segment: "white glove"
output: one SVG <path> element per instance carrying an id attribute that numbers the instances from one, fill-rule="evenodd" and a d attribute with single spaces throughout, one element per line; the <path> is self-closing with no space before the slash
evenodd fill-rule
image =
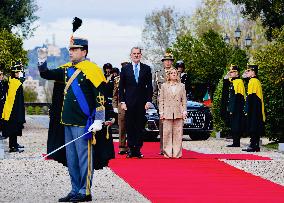
<path id="1" fill-rule="evenodd" d="M 103 124 L 102 120 L 94 120 L 93 124 L 88 128 L 88 132 L 96 132 L 101 130 L 102 128 L 102 124 Z"/>
<path id="2" fill-rule="evenodd" d="M 23 72 L 19 72 L 19 78 L 22 78 L 23 76 Z"/>
<path id="3" fill-rule="evenodd" d="M 118 108 L 113 108 L 114 113 L 118 113 Z"/>
<path id="4" fill-rule="evenodd" d="M 229 79 L 230 75 L 230 72 L 228 72 L 224 77 L 224 79 Z"/>
<path id="5" fill-rule="evenodd" d="M 42 64 L 47 60 L 48 52 L 47 48 L 40 48 L 37 50 L 38 56 L 38 63 L 41 64 Z"/>

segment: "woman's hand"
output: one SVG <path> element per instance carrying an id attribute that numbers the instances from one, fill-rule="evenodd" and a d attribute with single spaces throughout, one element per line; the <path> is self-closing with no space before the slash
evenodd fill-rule
<path id="1" fill-rule="evenodd" d="M 183 119 L 185 120 L 187 117 L 187 111 L 184 111 L 183 114 Z"/>

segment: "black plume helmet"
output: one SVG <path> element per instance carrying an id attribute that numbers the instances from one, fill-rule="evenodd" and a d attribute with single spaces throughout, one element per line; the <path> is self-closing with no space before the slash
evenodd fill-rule
<path id="1" fill-rule="evenodd" d="M 76 17 L 75 16 L 72 23 L 73 25 L 73 34 L 82 24 L 82 20 L 80 18 Z"/>

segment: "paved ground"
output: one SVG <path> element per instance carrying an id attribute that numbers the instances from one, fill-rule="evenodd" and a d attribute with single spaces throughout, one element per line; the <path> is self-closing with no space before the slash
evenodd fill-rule
<path id="1" fill-rule="evenodd" d="M 5 159 L 0 160 L 0 202 L 57 202 L 58 198 L 67 194 L 70 189 L 70 185 L 69 176 L 66 168 L 54 161 L 46 161 L 39 159 L 42 153 L 46 153 L 46 146 L 48 119 L 44 116 L 29 116 L 23 132 L 23 137 L 19 137 L 19 143 L 25 145 L 25 152 L 20 154 L 16 153 L 7 154 L 7 140 L 4 144 L 6 148 Z M 95 202 L 150 202 L 148 200 L 132 188 L 109 169 L 108 168 L 103 170 L 95 172 L 93 181 L 92 194 Z M 267 179 L 284 186 L 284 154 L 278 152 L 273 150 L 267 150 L 262 148 L 260 153 L 253 153 L 270 157 L 274 160 L 268 161 L 234 161 L 222 160 L 227 163 L 241 169 Z M 206 141 L 192 141 L 185 136 L 183 143 L 184 148 L 204 153 L 243 153 L 240 148 L 227 148 L 225 147 L 231 140 L 210 138 Z M 243 148 L 248 143 L 248 139 L 241 139 Z M 264 138 L 263 142 L 269 141 Z"/>

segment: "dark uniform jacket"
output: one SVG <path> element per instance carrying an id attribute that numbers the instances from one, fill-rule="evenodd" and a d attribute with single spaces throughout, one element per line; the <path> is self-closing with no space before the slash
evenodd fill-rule
<path id="1" fill-rule="evenodd" d="M 0 83 L 0 116 L 2 115 L 2 111 L 5 103 L 6 94 L 7 92 L 7 88 L 8 86 L 7 81 L 1 80 Z M 0 118 L 0 131 L 2 131 L 3 123 L 3 122 Z"/>
<path id="2" fill-rule="evenodd" d="M 10 116 L 9 120 L 3 120 L 3 130 L 2 135 L 3 137 L 16 136 L 21 136 L 22 134 L 23 125 L 26 121 L 25 120 L 25 116 L 24 97 L 23 88 L 22 83 L 24 82 L 24 78 L 19 78 L 21 79 L 17 79 L 21 82 L 21 84 L 17 90 L 16 93 L 14 100 L 14 102 Z M 8 90 L 9 88 L 9 81 L 8 83 Z"/>
<path id="3" fill-rule="evenodd" d="M 233 78 L 231 81 L 229 98 L 229 102 L 228 109 L 230 113 L 231 123 L 231 131 L 234 133 L 241 133 L 244 131 L 245 117 L 244 113 L 245 99 L 245 88 L 242 79 L 237 78 Z"/>
<path id="4" fill-rule="evenodd" d="M 62 107 L 60 113 L 60 120 L 62 124 L 83 127 L 87 124 L 87 117 L 82 111 L 75 96 L 71 87 L 70 86 L 65 96 L 62 96 L 63 100 L 57 100 L 62 103 Z M 101 130 L 103 131 L 96 132 L 96 144 L 93 146 L 95 169 L 100 169 L 108 164 L 108 161 L 114 157 L 112 153 L 113 151 L 113 146 L 112 139 L 104 139 L 101 137 L 105 136 L 106 130 Z M 105 83 L 103 82 L 100 86 L 96 88 L 86 76 L 83 72 L 80 72 L 77 78 L 79 85 L 81 88 L 89 105 L 90 112 L 99 105 L 96 97 L 100 95 L 104 97 L 103 92 L 104 94 Z M 45 63 L 38 67 L 40 72 L 41 77 L 51 80 L 54 80 L 62 82 L 65 84 L 69 79 L 67 75 L 67 68 L 60 68 L 49 70 L 46 63 Z M 50 144 L 57 142 L 57 140 L 55 139 L 50 141 Z M 56 100 L 52 102 L 56 102 L 55 105 L 58 105 Z M 65 159 L 66 161 L 66 157 L 61 157 Z M 60 93 L 58 96 L 60 97 Z"/>
<path id="5" fill-rule="evenodd" d="M 254 134 L 258 134 L 263 137 L 264 132 L 264 128 L 265 116 L 264 109 L 263 96 L 262 89 L 260 81 L 256 78 L 252 78 L 249 80 L 248 87 L 248 94 L 246 100 L 246 109 L 245 107 L 247 114 L 247 127 L 248 133 Z"/>

